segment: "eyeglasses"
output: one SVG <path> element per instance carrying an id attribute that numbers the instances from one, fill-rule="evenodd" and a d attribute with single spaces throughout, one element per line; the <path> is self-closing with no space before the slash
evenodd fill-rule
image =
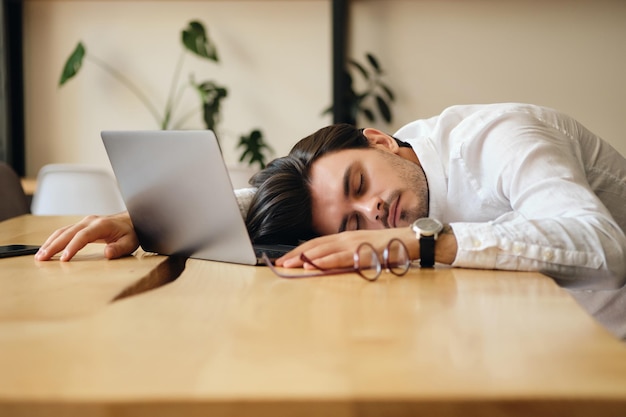
<path id="1" fill-rule="evenodd" d="M 387 245 L 383 253 L 381 262 L 380 256 L 372 245 L 366 242 L 360 244 L 355 252 L 353 256 L 354 264 L 352 267 L 339 268 L 324 268 L 317 265 L 303 253 L 299 256 L 302 261 L 311 265 L 319 271 L 314 272 L 300 273 L 291 274 L 280 271 L 274 266 L 265 253 L 261 254 L 266 265 L 278 276 L 284 278 L 303 278 L 324 276 L 356 272 L 363 278 L 369 281 L 376 281 L 384 269 L 392 273 L 397 276 L 402 276 L 406 274 L 410 267 L 411 263 L 407 247 L 401 240 L 394 238 Z"/>

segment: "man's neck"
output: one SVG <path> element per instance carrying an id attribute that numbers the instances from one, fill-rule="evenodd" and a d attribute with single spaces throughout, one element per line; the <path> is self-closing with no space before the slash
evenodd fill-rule
<path id="1" fill-rule="evenodd" d="M 418 157 L 412 148 L 404 147 L 402 147 L 398 149 L 398 155 L 421 166 L 421 164 Z"/>

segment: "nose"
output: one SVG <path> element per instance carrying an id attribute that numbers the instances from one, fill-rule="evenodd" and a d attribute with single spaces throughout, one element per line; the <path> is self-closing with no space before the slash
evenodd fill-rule
<path id="1" fill-rule="evenodd" d="M 384 200 L 376 196 L 369 199 L 361 200 L 355 203 L 357 211 L 361 212 L 364 217 L 369 221 L 373 223 L 378 223 L 383 221 L 384 211 Z"/>

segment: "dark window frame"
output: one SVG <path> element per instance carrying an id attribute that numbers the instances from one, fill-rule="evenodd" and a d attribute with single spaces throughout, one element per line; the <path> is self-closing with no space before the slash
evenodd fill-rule
<path id="1" fill-rule="evenodd" d="M 23 0 L 2 0 L 0 15 L 1 30 L 0 35 L 0 108 L 0 121 L 0 159 L 8 163 L 21 176 L 25 175 L 24 97 L 23 90 L 23 56 L 22 52 L 23 10 Z"/>

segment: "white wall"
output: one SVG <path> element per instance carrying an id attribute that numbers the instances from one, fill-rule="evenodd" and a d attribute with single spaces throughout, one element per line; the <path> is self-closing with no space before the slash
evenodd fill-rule
<path id="1" fill-rule="evenodd" d="M 57 85 L 63 63 L 79 39 L 84 41 L 89 51 L 123 71 L 163 107 L 180 48 L 178 39 L 181 30 L 192 18 L 204 21 L 217 44 L 222 61 L 219 66 L 207 65 L 195 58 L 186 59 L 184 75 L 192 69 L 198 79 L 215 79 L 229 88 L 220 135 L 226 143 L 225 152 L 228 163 L 236 163 L 234 144 L 239 134 L 260 126 L 279 155 L 285 154 L 295 141 L 331 120 L 320 115 L 331 98 L 331 46 L 330 5 L 327 0 L 181 1 L 25 1 L 24 41 L 27 161 L 27 171 L 32 177 L 43 164 L 54 162 L 81 162 L 108 165 L 99 137 L 102 129 L 154 129 L 158 127 L 141 103 L 93 64 L 86 63 L 78 77 L 59 89 Z M 387 80 L 397 93 L 393 124 L 376 126 L 391 131 L 416 118 L 432 116 L 451 104 L 484 102 L 523 101 L 555 107 L 574 116 L 626 155 L 626 2 L 619 0 L 352 0 L 351 5 L 351 55 L 360 59 L 365 51 L 372 51 L 381 61 L 388 74 Z M 184 127 L 203 128 L 200 116 Z M 184 103 L 187 109 L 196 104 L 194 100 Z"/>
<path id="2" fill-rule="evenodd" d="M 353 10 L 354 24 L 352 42 L 357 55 L 368 49 L 378 50 L 400 95 L 396 113 L 398 125 L 413 119 L 437 114 L 447 106 L 459 103 L 480 103 L 514 101 L 528 102 L 554 107 L 575 117 L 606 139 L 626 155 L 626 0 L 424 0 L 420 1 L 355 1 Z"/>
<path id="3" fill-rule="evenodd" d="M 109 165 L 98 134 L 105 129 L 157 129 L 158 125 L 141 102 L 124 87 L 90 62 L 86 62 L 78 75 L 61 88 L 57 87 L 63 65 L 79 39 L 85 43 L 88 54 L 94 54 L 125 73 L 162 109 L 165 105 L 176 63 L 181 53 L 180 32 L 194 18 L 203 21 L 217 44 L 221 62 L 217 65 L 188 54 L 181 79 L 185 82 L 192 71 L 198 81 L 212 79 L 229 88 L 229 95 L 223 108 L 220 135 L 228 162 L 236 162 L 235 146 L 240 134 L 257 127 L 261 128 L 278 155 L 287 153 L 293 141 L 330 120 L 319 117 L 331 96 L 329 7 L 325 1 L 188 1 L 25 1 L 25 78 L 27 168 L 29 175 L 34 175 L 43 164 L 53 162 L 80 162 Z M 183 103 L 180 116 L 199 106 L 193 91 L 187 91 L 189 101 Z M 204 128 L 199 113 L 184 128 Z"/>

